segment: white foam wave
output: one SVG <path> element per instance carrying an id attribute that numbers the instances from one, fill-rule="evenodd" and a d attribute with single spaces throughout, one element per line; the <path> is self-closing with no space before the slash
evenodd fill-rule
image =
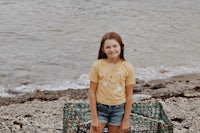
<path id="1" fill-rule="evenodd" d="M 0 88 L 0 97 L 5 97 L 12 96 L 10 95 L 6 92 L 6 88 L 5 87 L 1 85 Z"/>
<path id="2" fill-rule="evenodd" d="M 82 74 L 78 79 L 74 81 L 70 81 L 66 80 L 57 81 L 54 83 L 47 85 L 41 86 L 41 89 L 44 90 L 65 90 L 70 88 L 71 89 L 82 89 L 87 88 L 89 87 L 89 83 L 88 74 Z"/>
<path id="3" fill-rule="evenodd" d="M 12 96 L 16 94 L 20 94 L 31 93 L 35 91 L 36 90 L 47 90 L 52 91 L 59 90 L 76 89 L 84 89 L 89 87 L 89 83 L 88 76 L 87 74 L 82 74 L 78 79 L 74 81 L 62 80 L 57 81 L 50 83 L 52 84 L 38 85 L 24 85 L 17 87 L 13 89 L 6 89 L 5 87 L 1 86 L 0 87 L 0 96 L 3 97 L 7 97 Z"/>
<path id="4" fill-rule="evenodd" d="M 181 74 L 198 73 L 200 72 L 200 66 L 172 66 L 170 67 L 161 66 L 157 67 L 150 67 L 140 68 L 136 68 L 136 77 L 140 79 L 146 80 L 147 81 L 155 79 L 161 79 L 166 78 L 177 75 Z"/>

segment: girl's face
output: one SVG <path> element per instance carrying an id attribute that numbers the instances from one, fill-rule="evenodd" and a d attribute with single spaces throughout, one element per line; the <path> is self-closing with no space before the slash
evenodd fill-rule
<path id="1" fill-rule="evenodd" d="M 112 39 L 107 39 L 107 41 L 106 39 L 102 48 L 102 51 L 106 54 L 108 58 L 120 58 L 121 49 L 120 45 L 116 40 Z"/>

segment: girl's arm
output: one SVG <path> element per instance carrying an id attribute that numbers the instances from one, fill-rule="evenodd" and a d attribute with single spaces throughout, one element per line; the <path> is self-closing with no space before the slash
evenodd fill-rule
<path id="1" fill-rule="evenodd" d="M 96 94 L 97 86 L 98 84 L 91 81 L 90 81 L 89 96 L 90 108 L 91 112 L 92 120 L 91 126 L 94 128 L 100 128 L 100 125 L 97 114 L 96 101 Z"/>
<path id="2" fill-rule="evenodd" d="M 97 84 L 91 81 L 90 81 L 89 96 L 90 107 L 92 116 L 92 119 L 97 119 L 98 117 L 97 118 L 96 104 L 96 96 Z"/>
<path id="3" fill-rule="evenodd" d="M 130 115 L 132 107 L 132 101 L 133 89 L 133 85 L 129 85 L 125 87 L 126 100 L 125 109 L 124 116 L 122 121 L 121 130 L 126 131 L 128 131 L 129 127 L 129 123 Z"/>

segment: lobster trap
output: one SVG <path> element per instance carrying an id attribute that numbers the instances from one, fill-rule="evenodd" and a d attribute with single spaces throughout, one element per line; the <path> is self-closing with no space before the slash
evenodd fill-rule
<path id="1" fill-rule="evenodd" d="M 133 103 L 130 118 L 130 126 L 131 126 L 128 133 L 173 133 L 173 125 L 166 115 L 161 104 L 158 102 L 154 102 L 156 103 Z M 63 133 L 89 133 L 90 126 L 91 122 L 91 115 L 90 108 L 88 103 L 66 103 L 63 109 Z M 104 131 L 102 132 L 107 133 L 108 131 L 107 127 L 105 127 Z"/>

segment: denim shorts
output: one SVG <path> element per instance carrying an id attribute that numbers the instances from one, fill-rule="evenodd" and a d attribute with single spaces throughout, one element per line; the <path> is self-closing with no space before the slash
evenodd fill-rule
<path id="1" fill-rule="evenodd" d="M 97 102 L 96 104 L 97 106 L 97 111 L 98 117 L 101 123 L 104 123 L 109 124 L 115 126 L 120 126 L 123 118 L 124 117 L 125 103 L 118 105 L 111 105 L 111 106 L 103 104 Z"/>

